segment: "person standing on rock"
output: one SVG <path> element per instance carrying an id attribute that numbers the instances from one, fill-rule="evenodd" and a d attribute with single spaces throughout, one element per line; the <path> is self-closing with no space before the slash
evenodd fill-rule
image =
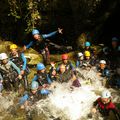
<path id="1" fill-rule="evenodd" d="M 44 64 L 47 64 L 48 63 L 50 58 L 49 59 L 50 55 L 48 47 L 47 40 L 45 39 L 52 37 L 58 33 L 62 34 L 62 29 L 58 28 L 58 30 L 50 33 L 48 34 L 41 34 L 39 30 L 37 29 L 33 29 L 31 34 L 27 36 L 28 38 L 26 39 L 30 41 L 28 44 L 24 45 L 23 51 L 24 49 L 24 51 L 29 48 L 33 46 L 33 45 L 37 45 L 34 47 L 38 47 L 38 50 L 40 50 L 41 55 L 42 53 L 43 59 Z"/>
<path id="2" fill-rule="evenodd" d="M 0 73 L 2 77 L 2 80 L 1 80 L 3 83 L 4 90 L 5 88 L 8 92 L 13 90 L 11 89 L 14 88 L 14 91 L 17 91 L 19 86 L 19 82 L 22 78 L 22 76 L 19 68 L 11 61 L 9 59 L 6 53 L 1 53 L 0 56 Z"/>
<path id="3" fill-rule="evenodd" d="M 27 66 L 27 60 L 24 54 L 25 53 L 20 52 L 20 50 L 19 50 L 17 45 L 15 44 L 11 44 L 10 47 L 10 59 L 16 66 L 20 68 L 21 71 L 20 72 L 22 76 L 23 80 L 23 84 L 25 89 L 28 89 L 28 83 L 27 76 L 29 73 L 30 72 L 28 67 Z"/>

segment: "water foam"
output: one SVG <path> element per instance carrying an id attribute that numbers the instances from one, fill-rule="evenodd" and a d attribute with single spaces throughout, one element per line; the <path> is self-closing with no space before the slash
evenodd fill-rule
<path id="1" fill-rule="evenodd" d="M 96 71 L 92 69 L 88 71 L 84 70 L 81 70 L 79 71 L 81 75 L 83 75 L 84 76 L 79 78 L 79 79 L 82 84 L 82 87 L 76 88 L 71 88 L 71 82 L 67 83 L 59 84 L 60 83 L 55 83 L 55 87 L 56 86 L 53 90 L 52 94 L 50 94 L 46 100 L 42 101 L 42 106 L 41 103 L 41 99 L 35 106 L 35 107 L 41 114 L 41 111 L 45 113 L 49 120 L 51 115 L 52 116 L 55 118 L 59 118 L 62 120 L 79 120 L 87 117 L 87 116 L 90 112 L 93 103 L 99 96 L 99 94 L 96 94 L 95 91 L 101 91 L 105 88 L 102 87 L 101 80 L 100 81 L 101 78 L 96 75 Z M 92 83 L 90 84 L 85 84 L 85 83 L 88 79 L 92 80 Z M 46 108 L 47 106 L 47 113 L 44 108 Z"/>

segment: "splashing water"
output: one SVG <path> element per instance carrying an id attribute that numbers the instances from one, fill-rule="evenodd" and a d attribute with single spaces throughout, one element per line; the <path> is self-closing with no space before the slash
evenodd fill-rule
<path id="1" fill-rule="evenodd" d="M 9 108 L 9 106 L 13 105 L 14 96 L 9 95 L 5 97 L 1 96 L 0 97 L 0 112 Z"/>
<path id="2" fill-rule="evenodd" d="M 72 82 L 60 84 L 56 82 L 54 82 L 51 88 L 52 92 L 51 94 L 44 99 L 39 100 L 39 101 L 30 107 L 29 106 L 28 112 L 30 116 L 31 117 L 35 120 L 89 120 L 87 116 L 90 112 L 93 102 L 99 97 L 102 90 L 107 89 L 102 86 L 102 78 L 97 75 L 95 68 L 91 68 L 90 70 L 78 69 L 78 73 L 80 73 L 79 78 L 79 80 L 82 86 L 78 88 L 72 87 L 71 86 Z M 113 93 L 112 95 L 114 99 L 113 98 L 113 102 L 117 102 L 116 101 L 120 103 L 120 99 L 118 91 L 116 91 L 112 89 L 109 90 Z M 6 103 L 9 105 L 4 106 L 4 109 L 6 109 L 11 105 L 13 104 L 13 100 L 12 98 L 10 102 L 7 98 Z M 6 105 L 1 102 L 0 102 L 0 106 Z M 102 118 L 98 118 L 97 120 L 102 120 Z M 1 97 L 0 100 L 1 101 Z"/>
<path id="3" fill-rule="evenodd" d="M 10 94 L 4 97 L 2 96 L 0 96 L 0 120 L 4 120 L 2 119 L 7 116 L 8 112 L 7 114 L 7 109 L 10 109 L 8 108 L 14 104 L 13 100 L 14 101 L 15 96 Z"/>
<path id="4" fill-rule="evenodd" d="M 71 82 L 67 83 L 59 84 L 60 83 L 55 83 L 55 87 L 56 86 L 53 90 L 52 94 L 50 94 L 47 98 L 47 99 L 37 102 L 37 103 L 34 108 L 37 109 L 37 110 L 39 114 L 44 113 L 47 117 L 48 120 L 52 117 L 51 116 L 55 119 L 55 118 L 59 118 L 61 120 L 80 120 L 85 119 L 90 112 L 93 103 L 99 96 L 100 95 L 96 95 L 95 90 L 96 92 L 99 91 L 99 92 L 101 91 L 105 88 L 103 88 L 101 82 L 101 78 L 97 76 L 96 71 L 93 69 L 92 69 L 88 71 L 84 70 L 78 70 L 82 76 L 83 77 L 79 78 L 82 85 L 82 87 L 78 88 L 71 88 Z M 92 84 L 86 84 L 88 79 L 92 80 Z"/>

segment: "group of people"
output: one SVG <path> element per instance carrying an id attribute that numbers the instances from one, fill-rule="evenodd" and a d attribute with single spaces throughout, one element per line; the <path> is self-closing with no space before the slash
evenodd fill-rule
<path id="1" fill-rule="evenodd" d="M 27 60 L 24 55 L 24 53 L 22 53 L 18 50 L 18 46 L 16 44 L 12 44 L 11 46 L 10 44 L 10 53 L 8 58 L 8 55 L 5 53 L 1 53 L 0 56 L 0 80 L 1 86 L 0 91 L 1 89 L 0 93 L 1 92 L 3 88 L 7 91 L 11 92 L 14 88 L 14 91 L 17 91 L 20 84 L 21 82 L 22 84 L 20 85 L 24 85 L 24 88 L 27 89 L 28 85 L 27 74 L 28 76 L 29 70 L 27 66 Z"/>
<path id="2" fill-rule="evenodd" d="M 30 42 L 23 47 L 23 52 L 19 51 L 18 46 L 15 44 L 10 45 L 10 52 L 8 56 L 6 53 L 1 53 L 0 56 L 0 93 L 4 89 L 7 91 L 18 91 L 18 90 L 20 86 L 24 87 L 25 91 L 29 91 L 24 93 L 19 102 L 20 106 L 22 109 L 29 105 L 30 101 L 34 103 L 39 100 L 42 96 L 46 96 L 52 92 L 49 88 L 51 88 L 50 87 L 54 81 L 61 83 L 66 82 L 71 82 L 71 87 L 80 87 L 81 85 L 79 80 L 78 77 L 76 69 L 82 69 L 89 70 L 92 66 L 96 67 L 97 72 L 98 70 L 98 75 L 101 77 L 105 77 L 108 81 L 109 87 L 115 86 L 120 87 L 120 66 L 116 65 L 119 63 L 120 54 L 120 50 L 119 41 L 116 37 L 112 38 L 112 46 L 111 48 L 105 47 L 102 52 L 102 56 L 98 54 L 96 48 L 91 49 L 91 43 L 88 41 L 85 42 L 85 46 L 84 49 L 77 53 L 77 59 L 75 59 L 74 64 L 71 61 L 68 55 L 69 54 L 62 54 L 61 57 L 61 62 L 57 63 L 57 65 L 55 61 L 50 62 L 50 55 L 49 51 L 48 46 L 45 42 L 47 38 L 51 37 L 58 33 L 62 34 L 62 29 L 58 28 L 58 30 L 53 32 L 49 34 L 40 34 L 40 33 L 37 29 L 33 29 L 32 32 Z M 24 51 L 29 48 L 36 44 L 38 46 L 41 53 L 43 57 L 43 63 L 38 63 L 36 67 L 36 73 L 33 78 L 30 85 L 29 86 L 28 81 L 27 77 L 30 72 L 30 71 L 27 65 L 27 60 L 24 55 Z M 111 101 L 111 95 L 109 91 L 103 91 L 102 96 L 103 97 L 99 98 L 94 102 L 92 112 L 96 114 L 96 109 L 98 108 L 100 112 L 103 116 L 108 116 L 110 110 L 114 110 L 112 111 L 120 118 L 115 106 Z M 49 61 L 51 65 L 48 73 L 46 70 L 46 66 L 48 61 Z M 114 70 L 116 74 L 112 75 L 110 72 Z M 111 80 L 115 78 L 117 79 L 113 80 Z"/>

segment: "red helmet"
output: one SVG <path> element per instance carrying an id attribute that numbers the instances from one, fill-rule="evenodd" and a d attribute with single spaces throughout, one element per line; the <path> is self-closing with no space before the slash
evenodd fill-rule
<path id="1" fill-rule="evenodd" d="M 62 57 L 62 60 L 67 60 L 68 59 L 68 55 L 66 54 L 64 54 L 60 57 Z"/>

